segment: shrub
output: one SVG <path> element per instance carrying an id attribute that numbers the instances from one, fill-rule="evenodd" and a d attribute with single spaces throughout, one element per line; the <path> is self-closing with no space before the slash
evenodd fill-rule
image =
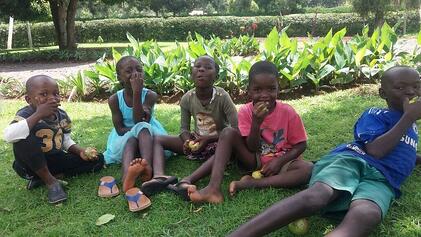
<path id="1" fill-rule="evenodd" d="M 241 17 L 226 16 L 198 17 L 190 17 L 150 18 L 124 19 L 111 19 L 76 22 L 76 32 L 78 42 L 83 43 L 96 42 L 99 36 L 106 42 L 121 42 L 126 40 L 126 32 L 131 32 L 133 36 L 141 41 L 151 40 L 166 41 L 185 40 L 189 32 L 196 32 L 208 38 L 214 35 L 223 38 L 229 38 L 243 34 L 242 29 L 249 26 L 253 23 L 257 23 L 257 28 L 254 32 L 254 36 L 259 37 L 264 37 L 270 32 L 273 27 L 279 24 L 279 17 L 275 16 Z M 306 36 L 310 31 L 315 36 L 322 36 L 332 28 L 337 31 L 347 26 L 347 35 L 353 35 L 361 31 L 364 25 L 373 21 L 370 19 L 364 19 L 355 14 L 347 13 L 343 14 L 318 14 L 315 22 L 315 14 L 300 14 L 284 16 L 282 20 L 285 26 L 290 24 L 288 35 L 293 37 L 298 36 Z M 38 46 L 54 45 L 55 41 L 54 28 L 52 22 L 46 22 L 32 24 L 32 36 L 34 46 Z M 409 12 L 389 13 L 385 19 L 390 25 L 394 25 L 402 19 L 404 14 L 408 15 L 408 21 L 407 32 L 418 32 L 419 28 L 419 14 L 415 11 Z M 13 47 L 28 47 L 26 24 L 16 24 L 14 30 L 14 43 Z M 7 36 L 7 25 L 0 23 L 0 48 L 5 48 Z"/>

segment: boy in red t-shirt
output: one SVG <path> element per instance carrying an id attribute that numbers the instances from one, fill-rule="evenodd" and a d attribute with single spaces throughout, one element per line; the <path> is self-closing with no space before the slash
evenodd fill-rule
<path id="1" fill-rule="evenodd" d="M 276 67 L 272 62 L 262 61 L 254 64 L 251 68 L 249 74 L 248 94 L 253 101 L 240 108 L 238 115 L 239 125 L 239 130 L 231 128 L 225 128 L 219 138 L 212 169 L 211 178 L 208 186 L 201 190 L 197 190 L 196 186 L 192 185 L 187 189 L 192 202 L 203 202 L 218 203 L 223 202 L 223 196 L 220 188 L 225 168 L 233 151 L 236 158 L 247 170 L 260 170 L 264 178 L 260 179 L 253 179 L 250 175 L 245 176 L 239 181 L 235 181 L 230 184 L 229 193 L 234 196 L 235 191 L 247 188 L 282 187 L 289 188 L 307 183 L 311 175 L 312 163 L 301 159 L 301 155 L 306 147 L 306 133 L 301 119 L 291 106 L 276 100 L 279 89 L 277 79 L 279 75 Z"/>

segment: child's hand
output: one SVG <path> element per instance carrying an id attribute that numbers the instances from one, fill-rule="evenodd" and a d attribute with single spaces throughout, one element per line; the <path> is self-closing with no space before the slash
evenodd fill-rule
<path id="1" fill-rule="evenodd" d="M 196 140 L 192 140 L 189 142 L 189 146 L 192 153 L 199 153 L 204 150 L 208 143 L 209 143 L 207 137 L 200 136 L 195 139 Z"/>
<path id="2" fill-rule="evenodd" d="M 151 118 L 151 112 L 149 107 L 145 106 L 143 106 L 144 114 L 143 121 L 148 122 L 148 124 Z"/>
<path id="3" fill-rule="evenodd" d="M 268 108 L 268 104 L 265 102 L 257 102 L 253 107 L 253 120 L 257 122 L 259 124 L 261 124 L 268 113 L 269 112 Z"/>
<path id="4" fill-rule="evenodd" d="M 88 147 L 86 148 L 81 150 L 80 155 L 81 158 L 86 161 L 90 161 L 97 160 L 98 158 L 98 153 L 96 149 L 92 147 Z"/>
<path id="5" fill-rule="evenodd" d="M 185 141 L 183 145 L 183 153 L 186 155 L 188 155 L 192 153 L 190 146 L 190 142 L 194 142 L 194 140 L 191 140 L 189 139 Z"/>
<path id="6" fill-rule="evenodd" d="M 403 105 L 404 113 L 408 115 L 414 121 L 421 119 L 421 98 L 417 98 L 416 100 L 411 100 L 410 102 L 408 98 L 405 98 Z"/>
<path id="7" fill-rule="evenodd" d="M 131 74 L 130 81 L 133 92 L 137 90 L 141 91 L 143 89 L 144 83 L 143 74 L 138 72 L 137 72 Z"/>
<path id="8" fill-rule="evenodd" d="M 58 108 L 60 105 L 57 101 L 52 98 L 42 103 L 38 97 L 35 97 L 36 103 L 36 113 L 38 113 L 42 118 L 46 118 L 51 116 L 57 113 L 58 109 Z"/>
<path id="9" fill-rule="evenodd" d="M 279 159 L 272 159 L 269 163 L 265 164 L 261 170 L 261 173 L 266 177 L 278 174 L 281 168 L 279 163 Z"/>

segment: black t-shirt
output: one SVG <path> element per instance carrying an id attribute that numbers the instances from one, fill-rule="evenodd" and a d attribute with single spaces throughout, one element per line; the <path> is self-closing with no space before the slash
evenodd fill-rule
<path id="1" fill-rule="evenodd" d="M 59 108 L 56 114 L 55 119 L 51 120 L 47 119 L 42 119 L 31 129 L 30 134 L 36 136 L 39 140 L 41 148 L 44 153 L 50 154 L 54 154 L 62 150 L 62 145 L 64 134 L 71 132 L 71 121 L 66 112 Z M 16 116 L 12 122 L 13 123 L 17 122 L 21 120 L 26 119 L 32 115 L 36 110 L 30 106 L 26 106 L 18 111 L 17 110 Z"/>

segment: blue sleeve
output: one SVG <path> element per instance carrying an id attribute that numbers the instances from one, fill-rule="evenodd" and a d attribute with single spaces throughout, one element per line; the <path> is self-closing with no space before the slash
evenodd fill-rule
<path id="1" fill-rule="evenodd" d="M 384 110 L 376 109 L 372 108 L 372 109 L 367 110 L 363 113 L 354 126 L 354 137 L 355 141 L 364 144 L 372 142 L 374 139 L 388 131 L 387 124 L 383 115 L 385 111 Z"/>

